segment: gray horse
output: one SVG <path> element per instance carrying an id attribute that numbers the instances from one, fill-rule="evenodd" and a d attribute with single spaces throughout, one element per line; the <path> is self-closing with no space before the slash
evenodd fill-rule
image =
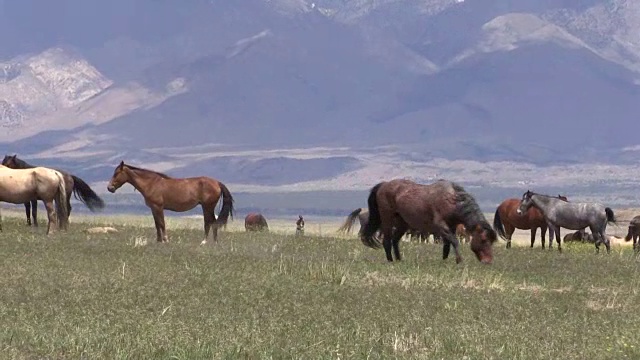
<path id="1" fill-rule="evenodd" d="M 547 221 L 550 228 L 555 234 L 556 239 L 558 246 L 558 250 L 561 251 L 561 246 L 560 227 L 572 230 L 580 230 L 589 227 L 595 240 L 596 252 L 599 252 L 600 243 L 604 243 L 609 254 L 610 250 L 610 244 L 609 239 L 605 236 L 606 226 L 610 222 L 615 224 L 616 220 L 612 209 L 596 203 L 586 203 L 566 202 L 555 197 L 535 193 L 528 191 L 523 194 L 521 202 L 516 213 L 524 214 L 532 205 L 541 211 Z"/>

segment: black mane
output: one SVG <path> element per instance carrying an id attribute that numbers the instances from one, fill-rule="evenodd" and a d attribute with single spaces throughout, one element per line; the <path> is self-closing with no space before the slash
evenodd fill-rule
<path id="1" fill-rule="evenodd" d="M 471 194 L 470 194 L 459 184 L 452 182 L 450 182 L 456 194 L 456 216 L 465 223 L 465 227 L 468 224 L 481 224 L 488 223 L 478 204 Z"/>
<path id="2" fill-rule="evenodd" d="M 132 170 L 136 170 L 146 172 L 152 173 L 157 175 L 163 178 L 168 179 L 169 179 L 173 178 L 163 173 L 158 172 L 156 171 L 138 167 L 127 164 L 125 164 L 125 166 Z"/>

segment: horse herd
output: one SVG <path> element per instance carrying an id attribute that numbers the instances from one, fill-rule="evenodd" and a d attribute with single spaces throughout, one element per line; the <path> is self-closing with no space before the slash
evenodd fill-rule
<path id="1" fill-rule="evenodd" d="M 447 259 L 452 247 L 458 264 L 463 260 L 458 247 L 462 239 L 470 243 L 470 248 L 480 262 L 490 264 L 493 260 L 492 247 L 499 236 L 507 241 L 507 248 L 511 248 L 511 239 L 515 229 L 530 230 L 533 248 L 537 229 L 541 230 L 542 249 L 545 247 L 545 236 L 548 229 L 551 249 L 554 236 L 561 252 L 560 228 L 575 230 L 584 237 L 584 229 L 589 228 L 597 251 L 603 242 L 610 253 L 610 242 L 605 233 L 607 224 L 616 222 L 613 210 L 598 203 L 572 203 L 564 196 L 549 196 L 526 191 L 520 199 L 514 198 L 504 200 L 496 209 L 492 226 L 486 219 L 473 196 L 457 183 L 441 179 L 431 184 L 420 184 L 404 178 L 381 182 L 373 186 L 367 199 L 368 209 L 355 209 L 338 231 L 349 233 L 357 217 L 360 222 L 359 236 L 364 245 L 373 248 L 384 248 L 387 261 L 401 260 L 399 241 L 406 234 L 425 239 L 431 234 L 443 245 L 443 259 Z M 162 173 L 129 165 L 122 161 L 115 169 L 107 187 L 108 192 L 114 193 L 124 184 L 129 183 L 142 195 L 153 216 L 158 242 L 168 242 L 163 210 L 182 212 L 201 206 L 204 220 L 204 238 L 200 244 L 206 244 L 210 231 L 215 242 L 219 227 L 226 225 L 234 210 L 234 200 L 229 190 L 221 181 L 208 177 L 174 178 Z M 37 200 L 44 202 L 48 217 L 47 234 L 51 231 L 53 222 L 62 230 L 68 229 L 68 218 L 71 211 L 70 198 L 72 193 L 93 212 L 104 208 L 104 202 L 81 178 L 63 171 L 30 165 L 16 156 L 6 155 L 0 167 L 0 202 L 24 203 L 28 225 L 37 226 Z M 246 231 L 268 230 L 266 219 L 261 214 L 253 213 L 244 218 Z M 630 223 L 626 241 L 633 239 L 634 247 L 640 248 L 640 216 L 636 216 Z M 303 229 L 304 220 L 301 215 L 297 222 L 297 234 Z M 216 217 L 214 210 L 219 200 L 223 200 L 220 212 Z"/>

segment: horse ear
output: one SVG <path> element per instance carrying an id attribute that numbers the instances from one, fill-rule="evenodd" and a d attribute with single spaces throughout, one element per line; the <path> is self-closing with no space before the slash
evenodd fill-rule
<path id="1" fill-rule="evenodd" d="M 17 154 L 14 154 L 11 158 L 14 160 L 16 160 L 17 156 Z"/>
<path id="2" fill-rule="evenodd" d="M 125 165 L 123 159 L 119 165 L 120 168 L 123 168 L 124 166 Z"/>

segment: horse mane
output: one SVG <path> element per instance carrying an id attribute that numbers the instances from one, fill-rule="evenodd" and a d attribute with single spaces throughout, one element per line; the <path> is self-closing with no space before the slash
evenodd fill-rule
<path id="1" fill-rule="evenodd" d="M 132 170 L 135 170 L 145 172 L 152 173 L 166 179 L 171 179 L 171 177 L 163 173 L 162 173 L 152 170 L 138 167 L 127 164 L 125 164 L 126 167 Z"/>
<path id="2" fill-rule="evenodd" d="M 450 182 L 456 194 L 456 216 L 463 221 L 466 227 L 469 228 L 467 224 L 478 224 L 484 227 L 484 224 L 491 228 L 475 199 L 459 184 L 452 182 Z"/>
<path id="3" fill-rule="evenodd" d="M 14 160 L 18 168 L 23 169 L 35 168 L 37 166 L 33 165 L 32 165 L 21 159 L 16 156 L 15 155 Z"/>

